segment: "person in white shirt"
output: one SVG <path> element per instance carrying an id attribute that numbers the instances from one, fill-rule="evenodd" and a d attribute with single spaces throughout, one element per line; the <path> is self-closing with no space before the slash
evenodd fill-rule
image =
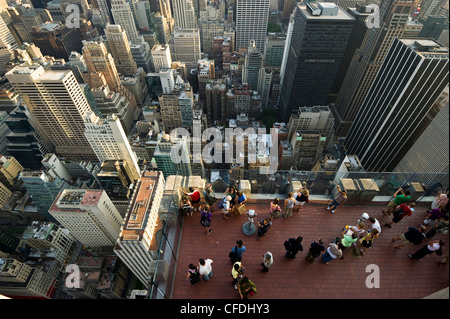
<path id="1" fill-rule="evenodd" d="M 210 280 L 212 276 L 212 266 L 213 260 L 209 259 L 203 260 L 205 259 L 200 258 L 199 261 L 199 272 L 203 280 L 207 281 L 211 281 Z"/>
<path id="2" fill-rule="evenodd" d="M 435 253 L 439 255 L 443 254 L 442 253 L 442 248 L 445 244 L 446 243 L 441 240 L 437 240 L 430 242 L 417 251 L 412 255 L 408 254 L 409 259 L 420 259 L 430 254 Z"/>
<path id="3" fill-rule="evenodd" d="M 371 224 L 369 231 L 369 232 L 373 229 L 377 229 L 378 231 L 378 235 L 377 235 L 378 237 L 381 232 L 381 228 L 380 224 L 378 220 L 372 217 L 371 218 L 370 216 L 369 221 Z"/>

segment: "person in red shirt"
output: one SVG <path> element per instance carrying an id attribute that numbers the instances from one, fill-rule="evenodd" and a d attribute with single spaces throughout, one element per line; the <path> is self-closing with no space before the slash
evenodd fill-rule
<path id="1" fill-rule="evenodd" d="M 386 227 L 391 228 L 393 223 L 397 223 L 405 217 L 407 216 L 411 216 L 413 211 L 414 211 L 415 204 L 414 202 L 410 202 L 409 204 L 404 203 L 398 206 L 397 207 L 393 214 L 393 218 L 391 222 L 385 224 Z"/>
<path id="2" fill-rule="evenodd" d="M 181 192 L 187 196 L 189 196 L 191 199 L 192 206 L 194 207 L 194 212 L 198 210 L 199 210 L 200 203 L 201 199 L 201 195 L 199 191 L 194 189 L 195 188 L 191 187 L 189 189 L 189 193 L 185 192 L 180 189 Z"/>

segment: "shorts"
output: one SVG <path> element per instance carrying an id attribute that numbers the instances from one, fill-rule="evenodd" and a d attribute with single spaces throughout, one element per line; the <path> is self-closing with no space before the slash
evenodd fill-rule
<path id="1" fill-rule="evenodd" d="M 388 208 L 393 209 L 394 209 L 398 206 L 394 201 L 390 201 L 387 206 Z"/>
<path id="2" fill-rule="evenodd" d="M 366 248 L 370 248 L 372 246 L 372 242 L 370 241 L 363 240 L 362 242 L 362 246 Z"/>
<path id="3" fill-rule="evenodd" d="M 303 206 L 306 202 L 304 201 L 302 202 L 295 200 L 295 205 L 299 206 Z"/>

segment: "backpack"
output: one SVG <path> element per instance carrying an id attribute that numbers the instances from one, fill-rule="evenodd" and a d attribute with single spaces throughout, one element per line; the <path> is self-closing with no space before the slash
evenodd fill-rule
<path id="1" fill-rule="evenodd" d="M 185 213 L 189 213 L 192 212 L 192 207 L 188 204 L 184 204 L 182 207 L 182 208 Z"/>
<path id="2" fill-rule="evenodd" d="M 224 202 L 225 201 L 221 200 L 218 205 L 218 206 L 219 209 L 223 209 L 224 207 Z"/>
<path id="3" fill-rule="evenodd" d="M 200 274 L 197 270 L 195 272 L 191 272 L 191 276 L 189 278 L 191 285 L 193 285 L 200 282 L 201 281 Z"/>
<path id="4" fill-rule="evenodd" d="M 291 247 L 290 243 L 287 239 L 284 243 L 284 246 L 287 251 L 290 251 Z"/>
<path id="5" fill-rule="evenodd" d="M 202 213 L 201 215 L 201 219 L 200 221 L 203 226 L 209 227 L 210 225 L 210 224 L 207 218 L 206 214 Z"/>

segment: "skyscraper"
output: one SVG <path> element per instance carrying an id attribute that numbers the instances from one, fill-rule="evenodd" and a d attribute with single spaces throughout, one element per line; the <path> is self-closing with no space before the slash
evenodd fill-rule
<path id="1" fill-rule="evenodd" d="M 68 70 L 45 70 L 43 66 L 30 66 L 22 65 L 14 68 L 6 74 L 7 79 L 13 86 L 16 92 L 20 94 L 28 108 L 42 129 L 44 134 L 48 137 L 55 147 L 55 152 L 60 156 L 66 159 L 75 160 L 88 160 L 97 161 L 97 158 L 84 135 L 84 128 L 83 116 L 92 111 L 72 71 Z"/>
<path id="2" fill-rule="evenodd" d="M 357 155 L 366 171 L 392 171 L 409 150 L 437 113 L 436 109 L 439 105 L 436 101 L 448 84 L 448 49 L 431 39 L 399 39 L 395 38 L 379 71 L 350 129 L 345 141 L 348 154 L 353 154 Z"/>
<path id="3" fill-rule="evenodd" d="M 172 0 L 173 11 L 174 15 L 173 15 L 176 28 L 197 28 L 197 17 L 195 12 L 194 7 L 193 1 L 198 1 L 196 0 Z"/>
<path id="4" fill-rule="evenodd" d="M 245 56 L 245 60 L 242 73 L 242 79 L 243 83 L 248 83 L 251 90 L 258 90 L 258 81 L 260 69 L 262 68 L 263 60 L 262 53 L 256 48 L 256 44 L 255 40 L 250 40 L 249 43 L 247 52 Z"/>
<path id="5" fill-rule="evenodd" d="M 33 27 L 31 33 L 31 38 L 33 42 L 41 51 L 44 56 L 48 55 L 58 59 L 62 58 L 63 59 L 68 60 L 72 51 L 80 52 L 82 45 L 82 39 L 78 31 L 74 28 L 69 28 L 60 22 L 48 21 L 40 25 Z"/>
<path id="6" fill-rule="evenodd" d="M 92 41 L 84 41 L 83 51 L 82 49 L 84 59 L 88 70 L 87 76 L 94 73 L 101 73 L 110 89 L 116 91 L 119 86 L 120 88 L 120 80 L 114 60 L 111 54 L 107 50 L 104 43 L 100 42 Z M 91 80 L 85 79 L 86 82 L 93 88 L 98 88 L 104 85 L 102 83 L 98 83 L 92 78 Z"/>
<path id="7" fill-rule="evenodd" d="M 130 44 L 126 33 L 124 29 L 119 25 L 114 25 L 108 24 L 105 29 L 105 34 L 107 38 L 108 42 L 108 46 L 114 60 L 114 63 L 116 67 L 118 72 L 126 76 L 133 76 L 137 71 L 137 67 L 136 63 L 133 58 L 131 51 Z M 136 37 L 135 42 L 139 39 Z"/>
<path id="8" fill-rule="evenodd" d="M 94 247 L 113 246 L 119 234 L 123 219 L 104 190 L 66 189 L 57 196 L 48 212 L 76 238 L 79 242 L 88 247 Z"/>
<path id="9" fill-rule="evenodd" d="M 236 50 L 243 48 L 247 48 L 250 40 L 255 40 L 256 48 L 262 53 L 264 52 L 264 48 L 268 24 L 270 0 L 237 0 L 236 27 Z"/>
<path id="10" fill-rule="evenodd" d="M 5 22 L 3 17 L 0 15 L 0 76 L 6 72 L 5 63 L 9 62 L 11 58 L 14 49 L 19 48 L 11 32 L 8 28 Z M 4 9 L 0 8 L 0 13 Z"/>
<path id="11" fill-rule="evenodd" d="M 172 35 L 172 38 L 169 45 L 172 56 L 172 61 L 178 61 L 186 63 L 186 68 L 190 69 L 197 67 L 198 60 L 201 59 L 201 46 L 200 33 L 198 29 L 194 28 L 192 29 L 175 29 Z"/>
<path id="12" fill-rule="evenodd" d="M 111 0 L 111 12 L 114 19 L 114 23 L 121 26 L 126 32 L 129 41 L 133 42 L 137 40 L 138 34 L 136 27 L 136 23 L 134 19 L 132 11 L 129 2 L 125 0 Z"/>
<path id="13" fill-rule="evenodd" d="M 304 106 L 328 105 L 328 97 L 334 82 L 354 25 L 355 19 L 333 3 L 310 3 L 306 6 L 297 5 L 294 14 L 294 22 L 284 75 L 279 111 L 280 118 L 287 122 L 292 109 Z"/>
<path id="14" fill-rule="evenodd" d="M 337 136 L 346 136 L 351 125 L 361 105 L 364 100 L 394 38 L 399 38 L 403 35 L 409 16 L 413 9 L 413 1 L 409 0 L 383 0 L 380 4 L 380 27 L 371 28 L 367 33 L 362 45 L 359 49 L 356 50 L 340 89 L 335 102 L 331 107 L 336 119 L 335 130 Z"/>
<path id="15" fill-rule="evenodd" d="M 132 150 L 127 137 L 123 129 L 119 119 L 115 114 L 109 115 L 104 119 L 99 118 L 95 114 L 91 113 L 85 117 L 85 122 L 86 128 L 85 135 L 101 163 L 106 160 L 123 160 L 127 162 L 127 166 L 131 171 L 131 175 L 135 182 L 140 176 L 140 169 L 138 165 L 136 157 Z"/>
<path id="16" fill-rule="evenodd" d="M 127 212 L 114 249 L 114 253 L 119 257 L 138 279 L 143 284 L 148 287 L 148 277 L 151 263 L 157 260 L 158 256 L 157 251 L 158 247 L 156 241 L 155 235 L 160 226 L 160 222 L 158 214 L 159 209 L 164 190 L 165 181 L 162 173 L 146 171 L 136 184 L 131 202 Z"/>

